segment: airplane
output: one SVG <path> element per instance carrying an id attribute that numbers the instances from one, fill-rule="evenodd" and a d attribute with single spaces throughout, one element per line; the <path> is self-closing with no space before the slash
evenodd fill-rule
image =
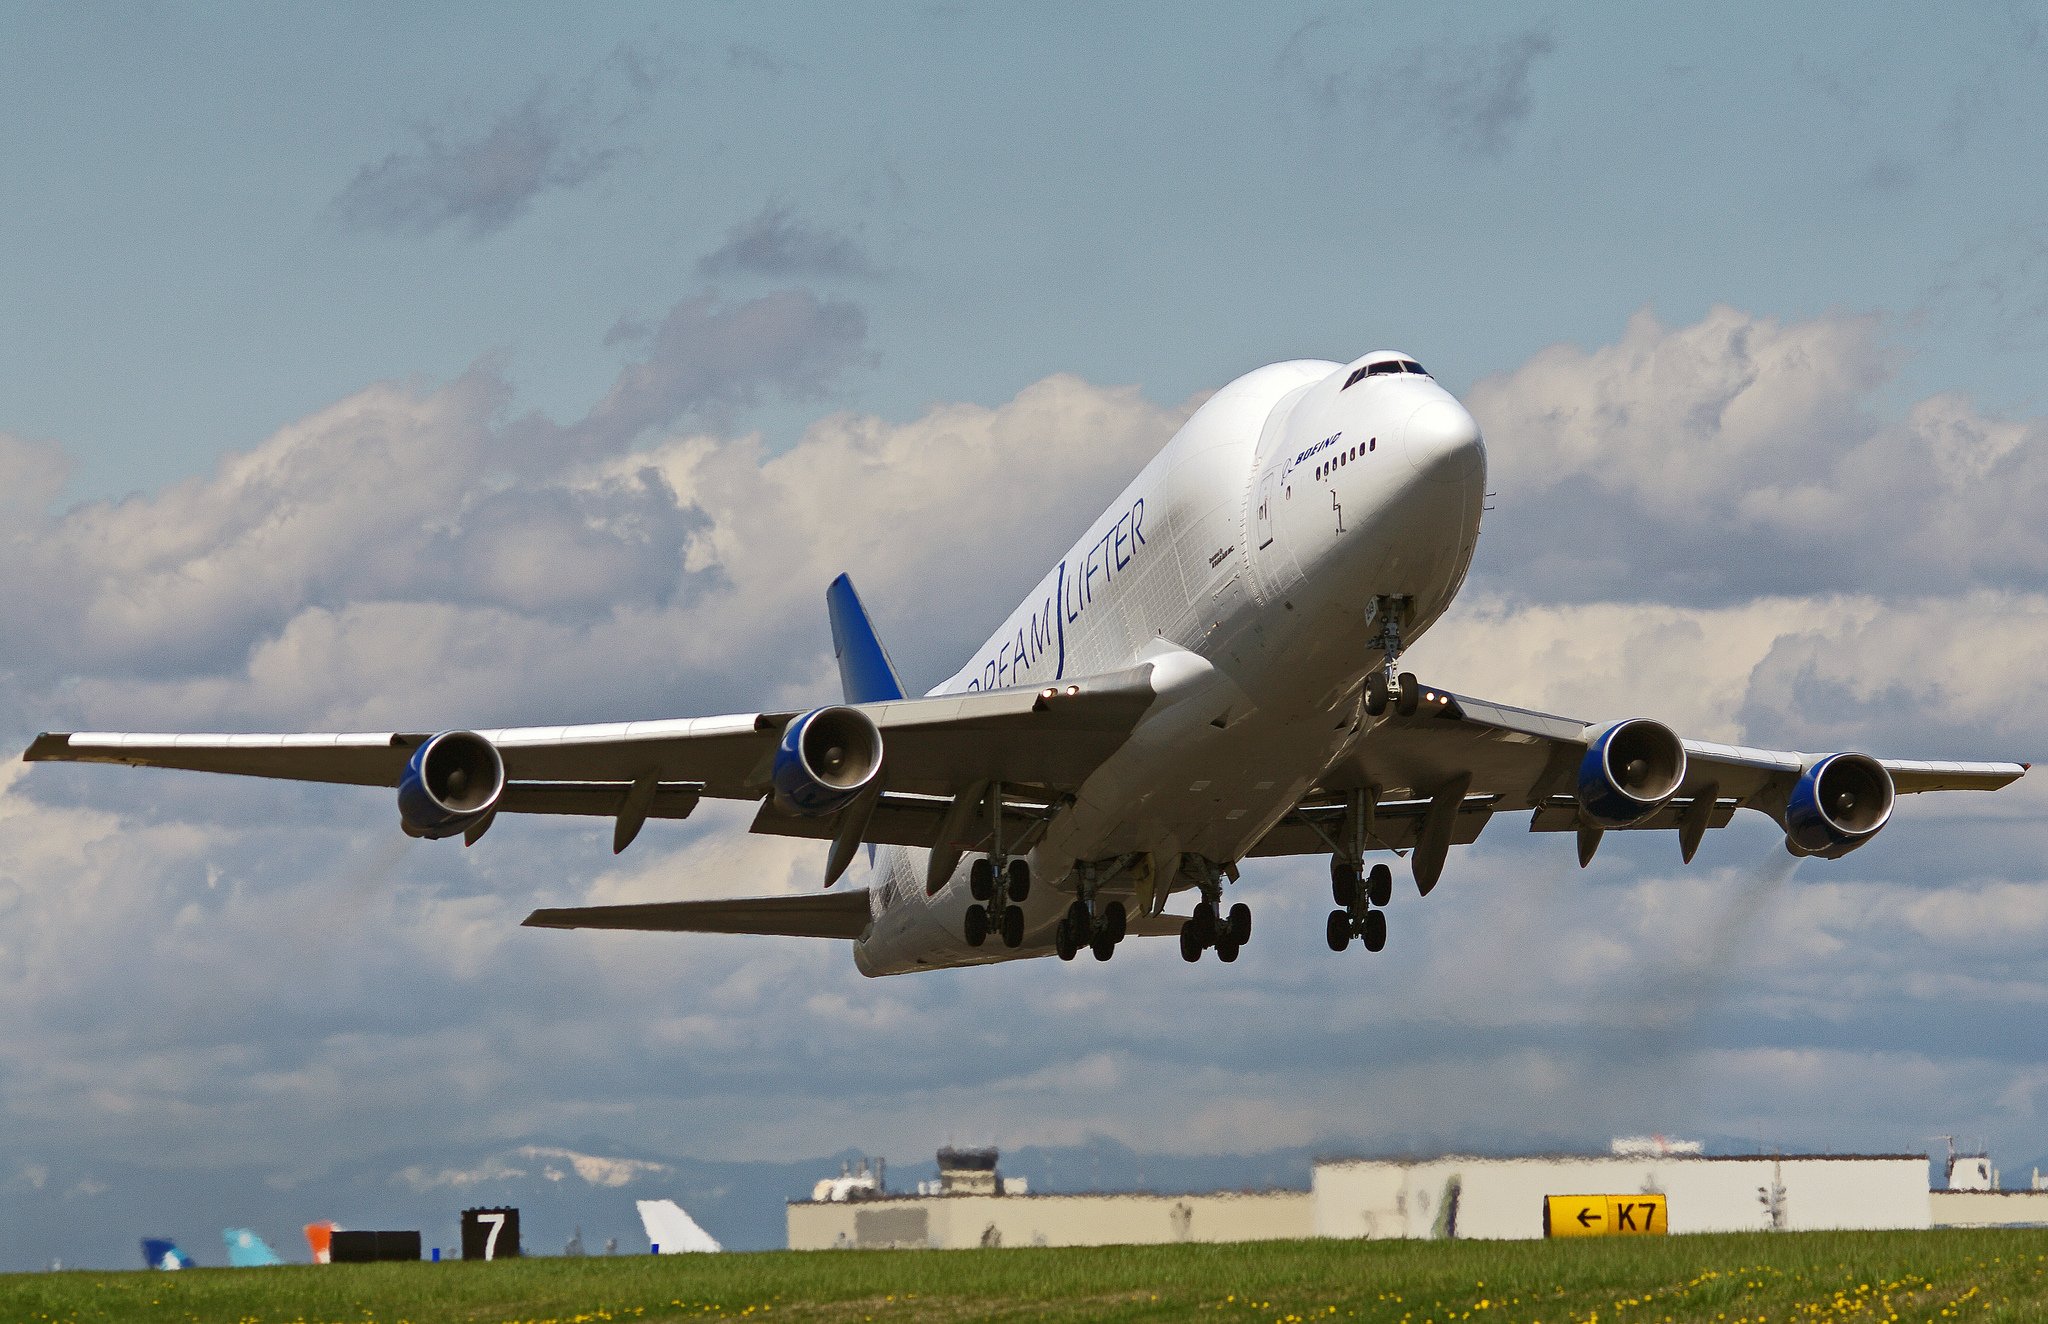
<path id="1" fill-rule="evenodd" d="M 1574 834 L 1583 867 L 1609 831 L 1672 831 L 1685 861 L 1740 808 L 1774 819 L 1793 855 L 1838 858 L 1874 839 L 1903 793 L 1999 789 L 2026 773 L 2026 763 L 1878 759 L 1859 752 L 1795 752 L 1690 740 L 1650 717 L 1586 722 L 1457 693 L 1400 670 L 1401 653 L 1449 609 L 1473 560 L 1486 494 L 1486 448 L 1472 415 L 1409 354 L 1381 350 L 1349 362 L 1280 362 L 1239 377 L 1204 403 L 959 670 L 921 697 L 909 696 L 850 579 L 842 574 L 825 593 L 844 701 L 797 711 L 500 730 L 273 735 L 41 734 L 27 760 L 102 762 L 393 788 L 406 834 L 476 843 L 503 813 L 593 815 L 614 819 L 613 853 L 627 849 L 649 819 L 685 819 L 706 796 L 756 804 L 750 831 L 827 843 L 820 893 L 534 910 L 527 926 L 790 935 L 849 939 L 858 970 L 876 976 L 1053 955 L 1110 960 L 1125 936 L 1177 937 L 1184 960 L 1234 961 L 1251 936 L 1250 907 L 1224 901 L 1249 860 L 1319 854 L 1330 860 L 1329 948 L 1384 949 L 1394 874 L 1380 855 L 1404 856 L 1419 895 L 1434 890 L 1452 847 L 1473 842 L 1496 814 L 1528 813 L 1532 830 Z M 866 849 L 868 886 L 833 889 Z M 1190 911 L 1169 913 L 1170 896 L 1193 892 Z"/>
<path id="2" fill-rule="evenodd" d="M 228 1228 L 222 1234 L 231 1267 L 264 1267 L 280 1265 L 284 1262 L 256 1232 L 246 1228 Z"/>
<path id="3" fill-rule="evenodd" d="M 195 1262 L 171 1240 L 166 1238 L 141 1238 L 140 1247 L 147 1268 L 159 1270 L 176 1271 L 195 1267 Z"/>
<path id="4" fill-rule="evenodd" d="M 672 1199 L 636 1200 L 636 1207 L 651 1247 L 659 1254 L 714 1253 L 722 1250 L 720 1243 L 708 1233 Z"/>

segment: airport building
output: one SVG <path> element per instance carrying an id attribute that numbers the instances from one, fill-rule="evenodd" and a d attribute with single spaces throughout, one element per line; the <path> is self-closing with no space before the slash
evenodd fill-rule
<path id="1" fill-rule="evenodd" d="M 1322 1237 L 1365 1239 L 1535 1239 L 1545 1236 L 1547 1197 L 1660 1195 L 1669 1233 L 2048 1225 L 2048 1190 L 2037 1172 L 2031 1190 L 2000 1190 L 1997 1172 L 1982 1155 L 1949 1155 L 1947 1187 L 1930 1191 L 1926 1154 L 1708 1156 L 1696 1143 L 1617 1139 L 1610 1155 L 1335 1159 L 1314 1163 L 1309 1189 L 1178 1194 L 1131 1193 L 1035 1194 L 1000 1174 L 996 1150 L 941 1150 L 939 1181 L 921 1183 L 916 1193 L 887 1191 L 879 1164 L 819 1182 L 811 1198 L 787 1205 L 788 1245 L 793 1249 L 944 1248 L 1222 1242 Z"/>

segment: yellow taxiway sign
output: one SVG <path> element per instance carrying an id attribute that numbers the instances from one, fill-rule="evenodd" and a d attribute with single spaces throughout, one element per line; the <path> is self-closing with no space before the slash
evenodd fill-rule
<path id="1" fill-rule="evenodd" d="M 1552 1195 L 1546 1197 L 1544 1211 L 1544 1234 L 1549 1237 L 1571 1237 L 1629 1235 L 1662 1235 L 1668 1232 L 1668 1212 L 1664 1194 L 1635 1194 L 1631 1195 Z"/>

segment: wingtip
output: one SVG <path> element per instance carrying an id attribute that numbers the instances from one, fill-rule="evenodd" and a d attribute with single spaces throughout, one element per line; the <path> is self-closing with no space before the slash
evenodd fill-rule
<path id="1" fill-rule="evenodd" d="M 536 909 L 527 916 L 521 923 L 521 927 L 568 927 L 559 922 L 556 911 L 548 909 Z"/>
<path id="2" fill-rule="evenodd" d="M 38 735 L 22 756 L 24 762 L 46 761 L 61 758 L 70 748 L 70 733 L 56 733 L 46 732 Z"/>

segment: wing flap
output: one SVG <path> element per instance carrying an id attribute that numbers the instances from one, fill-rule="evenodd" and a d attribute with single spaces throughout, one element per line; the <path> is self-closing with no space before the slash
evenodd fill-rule
<path id="1" fill-rule="evenodd" d="M 732 899 L 687 901 L 584 907 L 535 909 L 523 922 L 524 926 L 566 929 L 583 928 L 663 932 L 694 932 L 845 939 L 859 939 L 870 923 L 870 893 L 866 888 L 847 891 Z"/>
<path id="2" fill-rule="evenodd" d="M 633 782 L 509 782 L 500 798 L 497 812 L 615 817 L 624 813 Z M 698 783 L 664 782 L 656 785 L 644 817 L 679 820 L 688 818 L 700 801 L 704 789 Z"/>

